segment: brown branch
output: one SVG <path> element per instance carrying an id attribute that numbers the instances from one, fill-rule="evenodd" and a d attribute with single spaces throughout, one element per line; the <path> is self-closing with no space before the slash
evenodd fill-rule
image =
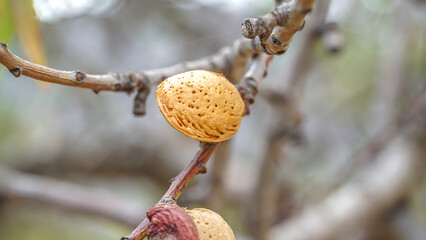
<path id="1" fill-rule="evenodd" d="M 242 33 L 244 37 L 252 39 L 259 35 L 262 46 L 267 54 L 276 55 L 280 55 L 285 53 L 295 33 L 300 30 L 303 29 L 305 16 L 312 10 L 315 0 L 295 0 L 291 1 L 283 1 L 271 12 L 259 18 L 249 18 L 245 20 L 242 25 Z"/>
<path id="2" fill-rule="evenodd" d="M 390 208 L 410 192 L 411 188 L 424 173 L 426 151 L 424 147 L 426 142 L 426 86 L 413 100 L 398 130 L 384 150 L 377 156 L 372 157 L 375 161 L 369 160 L 374 163 L 355 181 L 343 186 L 321 203 L 305 209 L 298 215 L 274 227 L 269 239 L 283 239 L 302 240 L 315 238 L 321 240 L 338 238 L 344 233 L 343 229 L 355 228 L 359 226 L 365 226 L 369 220 L 373 219 Z"/>
<path id="3" fill-rule="evenodd" d="M 194 158 L 176 177 L 171 180 L 171 185 L 167 191 L 159 202 L 160 203 L 171 203 L 175 202 L 192 179 L 198 174 L 206 172 L 206 167 L 207 162 L 219 143 L 201 143 L 200 149 L 197 153 Z M 122 240 L 141 240 L 146 236 L 150 222 L 146 217 L 140 224 L 132 233 L 127 236 L 122 238 Z"/>
<path id="4" fill-rule="evenodd" d="M 62 182 L 57 180 L 32 174 L 22 173 L 8 169 L 0 168 L 0 197 L 15 199 L 27 199 L 57 206 L 76 212 L 104 217 L 108 219 L 112 219 L 130 226 L 134 226 L 140 219 L 140 215 L 146 207 L 131 201 L 124 200 L 122 197 L 115 196 L 110 194 L 97 192 L 87 187 L 79 186 L 74 184 Z"/>
<path id="5" fill-rule="evenodd" d="M 261 240 L 265 239 L 270 228 L 279 214 L 277 210 L 278 187 L 277 180 L 277 163 L 283 155 L 282 151 L 284 146 L 290 143 L 295 143 L 300 146 L 304 141 L 304 137 L 301 129 L 302 115 L 299 109 L 300 103 L 304 95 L 303 92 L 309 70 L 312 65 L 312 61 L 314 45 L 319 35 L 315 33 L 323 26 L 328 11 L 330 0 L 323 0 L 318 3 L 312 17 L 312 21 L 305 28 L 294 64 L 287 76 L 287 80 L 288 84 L 283 93 L 276 91 L 269 91 L 267 95 L 267 99 L 276 110 L 279 116 L 277 121 L 271 124 L 270 132 L 267 141 L 266 148 L 259 173 L 255 196 L 253 200 L 255 208 L 251 229 L 255 229 L 255 238 Z"/>
<path id="6" fill-rule="evenodd" d="M 265 76 L 266 77 L 269 64 L 272 59 L 272 56 L 269 56 L 263 53 L 261 53 L 253 58 L 252 63 L 240 82 L 237 87 L 244 101 L 245 105 L 245 115 L 248 115 L 250 113 L 249 106 L 253 103 L 258 91 L 258 86 Z"/>
<path id="7" fill-rule="evenodd" d="M 171 185 L 166 193 L 158 203 L 168 203 L 175 202 L 190 181 L 197 175 L 206 171 L 205 165 L 219 143 L 201 143 L 200 149 L 194 158 L 178 176 L 172 179 Z M 249 105 L 253 103 L 257 91 L 258 85 L 265 76 L 272 56 L 269 56 L 265 54 L 259 54 L 253 58 L 249 68 L 243 77 L 238 87 L 241 93 L 246 95 L 242 95 L 246 105 L 247 110 Z M 140 225 L 130 234 L 127 236 L 122 238 L 122 240 L 142 240 L 146 235 L 150 224 L 148 219 L 144 219 Z"/>
<path id="8" fill-rule="evenodd" d="M 368 223 L 368 221 L 381 213 L 394 204 L 403 196 L 409 192 L 410 188 L 422 172 L 421 160 L 423 155 L 418 155 L 421 149 L 421 146 L 414 147 L 411 139 L 400 137 L 387 147 L 386 151 L 378 158 L 376 163 L 355 183 L 347 185 L 343 187 L 321 204 L 306 209 L 296 216 L 285 222 L 274 227 L 269 236 L 269 239 L 285 239 L 300 240 L 315 239 L 322 240 L 339 238 L 344 233 L 343 229 L 352 229 Z"/>
<path id="9" fill-rule="evenodd" d="M 129 94 L 137 92 L 134 102 L 134 114 L 140 116 L 145 114 L 145 101 L 152 84 L 158 84 L 166 78 L 175 74 L 191 70 L 208 70 L 225 74 L 230 81 L 235 81 L 241 77 L 244 72 L 246 62 L 255 54 L 263 51 L 259 42 L 255 40 L 237 39 L 232 45 L 223 48 L 211 56 L 191 61 L 185 62 L 168 67 L 137 72 L 113 73 L 99 75 L 87 74 L 81 71 L 62 71 L 35 64 L 24 60 L 18 57 L 9 51 L 6 43 L 0 41 L 0 63 L 6 67 L 16 77 L 23 75 L 30 77 L 37 80 L 69 86 L 92 89 L 96 94 L 100 91 L 108 91 L 125 92 Z"/>

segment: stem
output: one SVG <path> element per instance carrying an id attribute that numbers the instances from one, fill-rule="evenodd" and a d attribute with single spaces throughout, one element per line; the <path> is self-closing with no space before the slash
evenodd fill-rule
<path id="1" fill-rule="evenodd" d="M 176 177 L 172 179 L 171 184 L 168 190 L 159 202 L 160 203 L 171 203 L 175 202 L 189 183 L 196 175 L 201 174 L 206 172 L 206 165 L 210 157 L 213 153 L 219 143 L 207 143 L 201 142 L 199 151 L 198 151 L 193 159 Z M 140 224 L 132 233 L 127 236 L 122 238 L 122 240 L 142 240 L 146 236 L 150 222 L 146 217 Z"/>

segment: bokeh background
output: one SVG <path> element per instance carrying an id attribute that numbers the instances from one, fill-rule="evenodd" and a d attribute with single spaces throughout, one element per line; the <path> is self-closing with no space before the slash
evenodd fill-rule
<path id="1" fill-rule="evenodd" d="M 205 175 L 197 176 L 180 198 L 180 205 L 187 207 L 209 207 L 216 210 L 229 222 L 238 239 L 266 239 L 258 227 L 265 230 L 270 239 L 281 239 L 287 228 L 283 224 L 303 215 L 304 211 L 319 206 L 348 186 L 373 176 L 392 183 L 393 176 L 384 175 L 376 165 L 380 147 L 371 155 L 363 154 L 371 140 L 386 134 L 386 124 L 403 118 L 416 94 L 424 88 L 426 80 L 426 1 L 360 0 L 334 1 L 330 3 L 326 21 L 337 25 L 331 41 L 337 42 L 338 49 L 331 49 L 325 37 L 316 37 L 307 55 L 309 63 L 302 69 L 304 86 L 298 97 L 297 105 L 301 115 L 300 125 L 292 128 L 278 137 L 274 135 L 283 121 L 282 102 L 273 100 L 276 94 L 285 92 L 290 76 L 298 67 L 297 60 L 304 50 L 307 38 L 312 38 L 312 30 L 297 33 L 287 53 L 274 59 L 249 116 L 245 117 L 237 134 L 215 158 L 227 158 L 223 168 L 223 189 L 217 189 L 217 182 L 210 171 Z M 190 161 L 197 150 L 198 143 L 172 129 L 163 118 L 156 105 L 153 88 L 147 102 L 147 115 L 141 118 L 132 115 L 132 98 L 122 93 L 104 92 L 96 94 L 89 90 L 49 84 L 41 84 L 27 77 L 14 78 L 2 65 L 0 71 L 0 205 L 0 239 L 103 239 L 117 239 L 129 233 L 145 216 L 146 210 L 157 202 L 168 187 L 168 182 Z M 274 8 L 274 1 L 236 0 L 102 0 L 44 0 L 24 1 L 0 0 L 0 41 L 7 42 L 10 50 L 25 59 L 62 70 L 79 70 L 94 74 L 143 70 L 162 67 L 210 55 L 241 37 L 240 24 L 245 18 L 261 16 Z M 379 198 L 390 202 L 372 204 L 385 207 L 366 213 L 341 229 L 329 239 L 426 239 L 426 204 L 425 155 L 419 154 L 416 168 L 398 193 Z M 268 223 L 258 221 L 259 194 L 264 194 L 258 187 L 263 178 L 262 171 L 266 158 L 273 158 L 273 189 L 264 212 L 274 212 Z M 93 202 L 113 212 L 101 214 L 90 209 L 76 210 L 66 202 Z M 383 138 L 384 146 L 399 135 Z M 278 154 L 268 154 L 278 141 Z M 49 194 L 64 197 L 49 201 Z M 207 169 L 217 160 L 212 158 Z M 314 24 L 307 19 L 307 28 Z"/>

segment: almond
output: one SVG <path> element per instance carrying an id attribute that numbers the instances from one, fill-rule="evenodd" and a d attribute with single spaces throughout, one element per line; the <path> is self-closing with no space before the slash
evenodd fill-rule
<path id="1" fill-rule="evenodd" d="M 232 230 L 225 220 L 218 214 L 208 209 L 200 208 L 196 208 L 191 210 L 186 210 L 194 222 L 198 232 L 199 240 L 236 240 Z"/>
<path id="2" fill-rule="evenodd" d="M 162 114 L 170 125 L 185 135 L 203 142 L 220 142 L 228 139 L 235 135 L 240 125 L 244 111 L 244 103 L 238 91 L 233 84 L 228 81 L 222 74 L 201 70 L 196 70 L 175 75 L 164 80 L 158 87 L 156 94 L 157 103 Z"/>

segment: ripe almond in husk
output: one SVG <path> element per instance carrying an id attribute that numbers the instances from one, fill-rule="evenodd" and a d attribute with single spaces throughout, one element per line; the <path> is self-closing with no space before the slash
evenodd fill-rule
<path id="1" fill-rule="evenodd" d="M 197 228 L 198 234 L 200 240 L 236 240 L 232 230 L 225 220 L 218 214 L 208 209 L 200 208 L 196 208 L 191 210 L 187 210 L 187 212 L 191 217 Z"/>
<path id="2" fill-rule="evenodd" d="M 160 84 L 156 93 L 156 98 L 161 112 L 169 124 L 185 135 L 203 142 L 220 142 L 228 139 L 235 135 L 240 125 L 244 111 L 244 103 L 238 91 L 233 84 L 228 81 L 222 74 L 201 70 L 196 70 L 175 75 L 166 79 Z"/>

